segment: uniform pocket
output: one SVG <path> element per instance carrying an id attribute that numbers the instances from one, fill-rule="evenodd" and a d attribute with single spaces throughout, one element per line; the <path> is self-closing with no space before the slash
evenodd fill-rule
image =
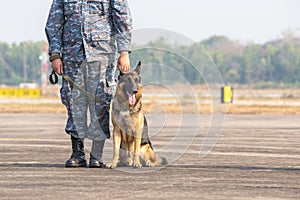
<path id="1" fill-rule="evenodd" d="M 112 53 L 112 50 L 110 42 L 110 37 L 109 33 L 104 32 L 100 34 L 93 34 L 92 37 L 92 44 L 96 51 L 100 53 L 103 53 L 108 54 Z"/>
<path id="2" fill-rule="evenodd" d="M 92 41 L 109 41 L 110 39 L 110 33 L 103 28 L 105 27 L 101 27 L 102 29 L 100 33 L 99 30 L 92 33 L 91 34 Z"/>
<path id="3" fill-rule="evenodd" d="M 115 62 L 113 62 L 109 64 L 106 70 L 106 82 L 108 87 L 115 87 L 117 84 L 117 80 L 115 79 L 116 67 Z"/>
<path id="4" fill-rule="evenodd" d="M 109 99 L 113 98 L 115 94 L 116 91 L 117 81 L 115 78 L 116 68 L 115 62 L 111 62 L 113 63 L 110 63 L 106 70 L 106 84 L 109 95 Z"/>
<path id="5" fill-rule="evenodd" d="M 79 5 L 78 0 L 63 0 L 64 6 L 64 14 L 65 16 L 69 16 L 74 14 L 78 14 L 80 12 L 79 7 Z"/>
<path id="6" fill-rule="evenodd" d="M 87 3 L 88 1 L 89 9 L 89 13 L 91 14 L 102 15 L 102 16 L 106 14 L 107 12 L 108 7 L 107 6 L 106 1 L 102 0 L 88 0 Z"/>

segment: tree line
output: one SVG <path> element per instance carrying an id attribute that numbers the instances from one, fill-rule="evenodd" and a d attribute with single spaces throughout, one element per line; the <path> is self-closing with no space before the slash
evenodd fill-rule
<path id="1" fill-rule="evenodd" d="M 143 77 L 150 79 L 155 79 L 164 80 L 168 83 L 176 83 L 185 80 L 192 84 L 203 84 L 206 79 L 212 78 L 216 75 L 210 73 L 212 66 L 217 68 L 225 84 L 231 84 L 246 85 L 259 88 L 300 87 L 300 39 L 291 34 L 286 34 L 280 39 L 268 42 L 264 44 L 257 44 L 253 43 L 243 44 L 237 41 L 231 40 L 225 36 L 213 36 L 207 39 L 189 46 L 169 43 L 164 38 L 160 38 L 145 45 L 134 45 L 134 50 L 131 55 L 131 60 L 134 65 L 136 60 L 141 60 L 148 65 L 143 69 L 144 73 Z M 26 42 L 15 44 L 0 43 L 0 85 L 17 85 L 23 82 L 28 82 L 39 83 L 41 75 L 41 62 L 39 58 L 42 52 L 44 41 L 37 42 Z M 195 64 L 203 67 L 200 74 L 193 66 Z"/>
<path id="2" fill-rule="evenodd" d="M 41 71 L 41 63 L 39 59 L 42 49 L 44 42 L 40 41 L 41 42 L 23 42 L 19 44 L 13 43 L 15 44 L 9 44 L 2 42 L 0 44 L 0 85 L 17 85 L 24 82 L 36 83 L 40 83 Z"/>

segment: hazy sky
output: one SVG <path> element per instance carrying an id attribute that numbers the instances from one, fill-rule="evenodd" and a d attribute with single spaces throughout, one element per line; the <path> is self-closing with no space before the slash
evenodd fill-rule
<path id="1" fill-rule="evenodd" d="M 296 34 L 300 35 L 300 0 L 183 0 L 128 0 L 130 5 L 132 14 L 134 18 L 134 28 L 155 28 L 168 29 L 183 34 L 197 42 L 207 38 L 213 35 L 226 35 L 231 39 L 238 40 L 242 42 L 252 42 L 261 43 L 278 38 L 289 28 L 296 30 Z M 2 0 L 0 8 L 0 23 L 1 21 L 0 41 L 9 43 L 30 40 L 45 40 L 44 28 L 50 6 L 52 0 Z"/>

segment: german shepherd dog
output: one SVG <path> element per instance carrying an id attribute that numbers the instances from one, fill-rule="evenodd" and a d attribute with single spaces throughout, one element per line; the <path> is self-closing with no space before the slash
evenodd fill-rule
<path id="1" fill-rule="evenodd" d="M 119 80 L 116 91 L 116 94 L 113 100 L 111 117 L 113 126 L 113 158 L 112 162 L 107 164 L 107 168 L 114 168 L 121 164 L 134 167 L 132 168 L 140 168 L 144 166 L 150 167 L 160 165 L 166 165 L 167 163 L 166 159 L 162 158 L 155 154 L 148 134 L 148 130 L 147 121 L 144 115 L 142 107 L 142 89 L 140 73 L 141 69 L 141 62 L 139 62 L 135 70 L 119 76 Z"/>

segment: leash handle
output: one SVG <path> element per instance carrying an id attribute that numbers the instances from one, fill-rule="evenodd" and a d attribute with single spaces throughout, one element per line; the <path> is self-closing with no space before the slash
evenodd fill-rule
<path id="1" fill-rule="evenodd" d="M 58 77 L 54 70 L 53 70 L 51 74 L 49 76 L 49 82 L 53 85 L 57 84 L 58 82 Z"/>

